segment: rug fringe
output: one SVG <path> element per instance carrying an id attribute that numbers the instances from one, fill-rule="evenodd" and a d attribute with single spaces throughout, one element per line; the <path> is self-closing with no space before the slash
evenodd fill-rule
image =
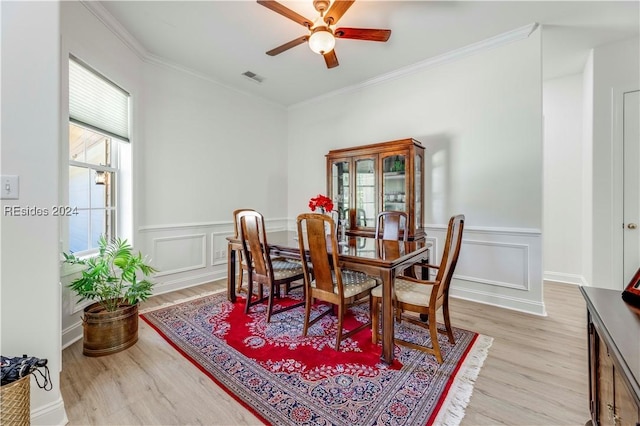
<path id="1" fill-rule="evenodd" d="M 460 371 L 464 373 L 455 378 L 448 393 L 449 397 L 447 398 L 433 424 L 440 426 L 451 426 L 460 424 L 465 414 L 465 410 L 470 400 L 473 391 L 474 385 L 483 364 L 488 355 L 488 352 L 493 342 L 493 338 L 485 335 L 479 335 L 473 347 L 460 367 Z"/>
<path id="2" fill-rule="evenodd" d="M 160 309 L 194 300 L 200 298 L 223 292 L 227 289 L 220 289 L 206 292 L 196 295 L 180 299 L 175 300 L 170 302 L 166 302 L 160 305 L 139 310 L 139 314 L 143 314 L 154 311 Z"/>

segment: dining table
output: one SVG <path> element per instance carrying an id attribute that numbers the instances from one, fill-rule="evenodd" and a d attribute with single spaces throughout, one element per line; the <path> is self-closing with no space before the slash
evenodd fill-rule
<path id="1" fill-rule="evenodd" d="M 338 259 L 341 267 L 362 272 L 379 279 L 382 286 L 382 307 L 381 311 L 382 343 L 381 361 L 389 365 L 393 363 L 394 355 L 394 280 L 396 276 L 405 273 L 415 275 L 416 269 L 424 279 L 429 276 L 428 266 L 430 255 L 431 243 L 423 241 L 411 241 L 383 240 L 367 236 L 345 236 L 338 244 L 340 251 Z M 268 231 L 266 240 L 271 254 L 293 259 L 302 259 L 296 231 Z M 236 299 L 237 268 L 241 268 L 238 255 L 242 249 L 242 242 L 235 237 L 227 237 L 228 243 L 228 251 L 227 292 L 228 300 L 235 303 Z"/>

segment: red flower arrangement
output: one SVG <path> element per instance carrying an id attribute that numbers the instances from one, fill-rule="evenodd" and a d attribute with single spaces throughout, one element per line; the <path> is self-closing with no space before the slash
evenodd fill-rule
<path id="1" fill-rule="evenodd" d="M 318 208 L 322 212 L 331 212 L 334 206 L 333 202 L 330 198 L 320 194 L 317 195 L 317 196 L 310 199 L 309 203 L 309 207 L 313 212 Z"/>

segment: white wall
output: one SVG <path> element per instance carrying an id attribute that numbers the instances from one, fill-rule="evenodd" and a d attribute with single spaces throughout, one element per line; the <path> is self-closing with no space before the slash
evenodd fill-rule
<path id="1" fill-rule="evenodd" d="M 306 160 L 289 162 L 289 218 L 307 210 L 308 199 L 315 194 L 325 192 L 325 154 L 331 149 L 412 137 L 426 145 L 426 176 L 430 176 L 435 162 L 444 168 L 444 192 L 428 179 L 425 183 L 425 206 L 427 233 L 436 241 L 441 240 L 449 215 L 463 212 L 467 217 L 465 241 L 452 294 L 540 314 L 545 312 L 542 300 L 541 228 L 542 224 L 542 100 L 540 29 L 527 38 L 424 69 L 409 75 L 310 102 L 291 108 L 289 116 L 289 157 Z M 447 194 L 445 199 L 434 199 L 435 192 Z"/>
<path id="2" fill-rule="evenodd" d="M 144 153 L 139 186 L 141 247 L 153 258 L 158 270 L 156 292 L 163 292 L 226 277 L 227 236 L 232 235 L 232 211 L 238 208 L 253 208 L 263 213 L 271 228 L 286 220 L 287 206 L 287 187 L 286 111 L 281 107 L 227 88 L 218 84 L 191 74 L 153 63 L 145 65 L 144 74 L 145 88 L 143 124 L 146 136 L 142 146 Z"/>
<path id="3" fill-rule="evenodd" d="M 255 207 L 268 217 L 284 217 L 286 213 L 287 152 L 286 147 L 286 112 L 284 108 L 228 89 L 221 85 L 174 69 L 146 63 L 144 75 L 145 88 L 143 125 L 145 130 L 143 174 L 140 178 L 142 204 L 140 218 L 141 226 L 193 223 L 227 220 L 231 218 L 230 206 Z"/>
<path id="4" fill-rule="evenodd" d="M 550 280 L 580 284 L 584 283 L 581 252 L 583 225 L 583 140 L 582 136 L 583 112 L 583 75 L 582 73 L 545 81 L 543 85 L 544 149 L 543 163 L 544 177 L 544 203 L 543 228 L 544 278 Z"/>
<path id="5" fill-rule="evenodd" d="M 593 229 L 592 286 L 622 290 L 626 284 L 622 279 L 621 249 L 622 215 L 621 205 L 622 199 L 617 195 L 622 182 L 619 173 L 622 152 L 617 134 L 616 124 L 620 119 L 621 110 L 615 100 L 623 90 L 640 89 L 640 39 L 635 38 L 596 47 L 593 52 L 593 140 Z"/>
<path id="6" fill-rule="evenodd" d="M 1 283 L 0 346 L 2 355 L 13 356 L 29 355 L 48 359 L 53 389 L 49 391 L 41 390 L 31 378 L 31 424 L 64 424 L 67 420 L 60 391 L 61 348 L 60 337 L 60 292 L 58 262 L 58 221 L 51 213 L 51 207 L 58 204 L 58 142 L 60 134 L 59 87 L 60 83 L 59 6 L 57 2 L 4 2 L 0 2 L 1 23 L 1 145 L 1 173 L 19 175 L 20 199 L 1 201 L 3 212 L 0 219 L 1 233 Z M 13 216 L 5 214 L 5 207 L 13 206 L 46 208 L 50 214 L 39 216 Z"/>

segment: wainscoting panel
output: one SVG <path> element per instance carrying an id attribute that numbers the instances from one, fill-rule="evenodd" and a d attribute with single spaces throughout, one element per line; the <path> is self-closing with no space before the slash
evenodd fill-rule
<path id="1" fill-rule="evenodd" d="M 154 238 L 153 243 L 152 257 L 154 260 L 154 265 L 158 270 L 157 277 L 200 269 L 206 267 L 206 234 L 183 235 L 168 237 Z"/>
<path id="2" fill-rule="evenodd" d="M 460 256 L 455 275 L 457 279 L 524 290 L 529 290 L 529 261 L 529 246 L 524 244 L 510 244 L 499 242 L 470 240 L 465 238 L 462 243 L 461 252 L 465 256 Z"/>
<path id="3" fill-rule="evenodd" d="M 232 220 L 225 222 L 197 223 L 140 227 L 137 247 L 144 253 L 148 253 L 152 258 L 151 262 L 159 271 L 153 278 L 155 282 L 154 294 L 161 294 L 191 286 L 226 278 L 226 237 L 234 235 Z"/>
<path id="4" fill-rule="evenodd" d="M 487 228 L 466 226 L 459 258 L 450 292 L 451 296 L 539 315 L 546 315 L 543 298 L 542 255 L 541 232 L 535 229 Z M 432 263 L 439 264 L 442 255 L 443 245 L 446 236 L 446 227 L 442 225 L 430 225 L 426 227 L 428 241 L 432 241 L 433 247 Z"/>

